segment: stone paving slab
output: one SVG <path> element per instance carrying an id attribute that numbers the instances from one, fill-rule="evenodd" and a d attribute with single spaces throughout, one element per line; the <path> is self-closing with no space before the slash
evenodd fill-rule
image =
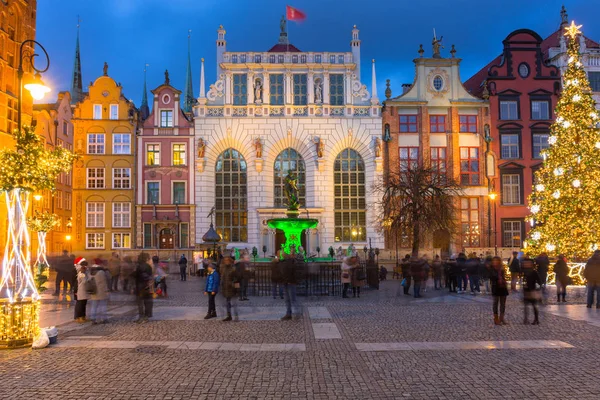
<path id="1" fill-rule="evenodd" d="M 328 339 L 341 339 L 342 336 L 338 328 L 335 323 L 313 323 L 312 326 L 315 339 L 319 340 Z"/>
<path id="2" fill-rule="evenodd" d="M 435 351 L 456 350 L 495 350 L 520 349 L 518 350 L 533 349 L 562 348 L 574 348 L 571 344 L 560 341 L 544 340 L 536 340 L 532 341 L 487 341 L 465 342 L 414 342 L 382 343 L 355 343 L 357 351 L 414 351 L 431 350 Z"/>
<path id="3" fill-rule="evenodd" d="M 307 307 L 308 309 L 310 319 L 332 319 L 332 317 L 327 307 Z"/>
<path id="4" fill-rule="evenodd" d="M 306 345 L 303 343 L 263 343 L 259 344 L 253 343 L 210 342 L 202 342 L 154 341 L 121 341 L 99 340 L 93 341 L 89 340 L 71 339 L 67 339 L 49 347 L 52 348 L 65 348 L 69 349 L 74 348 L 99 349 L 135 349 L 140 347 L 153 346 L 159 346 L 174 350 L 199 350 L 222 351 L 237 351 L 250 352 L 255 351 L 259 352 L 272 351 L 306 351 Z"/>

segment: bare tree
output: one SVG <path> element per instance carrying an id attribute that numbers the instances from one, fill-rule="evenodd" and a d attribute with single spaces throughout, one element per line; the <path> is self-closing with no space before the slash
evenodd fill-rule
<path id="1" fill-rule="evenodd" d="M 380 200 L 376 204 L 379 211 L 377 221 L 379 229 L 385 230 L 394 235 L 412 235 L 412 255 L 417 257 L 421 241 L 425 234 L 441 230 L 453 232 L 456 226 L 455 209 L 456 198 L 462 194 L 462 190 L 458 183 L 444 174 L 439 174 L 437 170 L 420 166 L 414 169 L 398 173 L 390 172 L 389 176 L 374 185 L 374 190 Z"/>

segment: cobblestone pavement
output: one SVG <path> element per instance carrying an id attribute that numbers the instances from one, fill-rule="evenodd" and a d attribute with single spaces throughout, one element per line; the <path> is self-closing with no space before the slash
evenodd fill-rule
<path id="1" fill-rule="evenodd" d="M 238 303 L 239 321 L 228 323 L 200 318 L 206 310 L 206 299 L 200 292 L 202 281 L 193 277 L 187 282 L 169 281 L 170 298 L 155 300 L 156 320 L 135 325 L 135 307 L 129 295 L 115 294 L 111 302 L 111 323 L 104 325 L 79 325 L 69 322 L 60 326 L 59 345 L 36 351 L 25 349 L 0 352 L 1 399 L 367 399 L 600 399 L 600 381 L 597 377 L 600 354 L 600 311 L 579 305 L 552 305 L 542 308 L 541 326 L 522 325 L 522 306 L 517 296 L 511 296 L 507 304 L 509 325 L 501 327 L 493 325 L 490 298 L 486 296 L 452 295 L 442 291 L 428 291 L 422 300 L 403 295 L 398 281 L 384 281 L 380 291 L 364 291 L 360 298 L 349 299 L 318 297 L 299 299 L 304 309 L 301 318 L 290 321 L 278 321 L 284 310 L 282 300 L 262 297 Z M 68 321 L 73 309 L 60 297 L 43 305 L 46 321 Z M 482 349 L 486 343 L 497 349 Z M 217 309 L 222 318 L 222 303 Z"/>

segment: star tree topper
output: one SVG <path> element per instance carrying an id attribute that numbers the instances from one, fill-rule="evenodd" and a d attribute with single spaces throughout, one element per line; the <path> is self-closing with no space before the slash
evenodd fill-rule
<path id="1" fill-rule="evenodd" d="M 576 25 L 574 21 L 572 21 L 571 25 L 567 28 L 565 30 L 565 36 L 569 36 L 571 39 L 575 39 L 577 35 L 581 34 L 581 30 L 579 29 L 583 26 L 581 25 Z"/>

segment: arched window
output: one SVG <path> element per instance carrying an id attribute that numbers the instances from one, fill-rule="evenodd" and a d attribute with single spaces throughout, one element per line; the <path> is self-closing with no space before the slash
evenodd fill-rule
<path id="1" fill-rule="evenodd" d="M 236 150 L 230 148 L 221 153 L 217 159 L 215 171 L 215 184 L 216 194 L 215 198 L 216 224 L 215 228 L 224 242 L 247 242 L 247 165 L 245 160 L 241 154 Z"/>
<path id="2" fill-rule="evenodd" d="M 335 225 L 335 242 L 341 242 L 366 241 L 366 226 L 365 169 L 362 157 L 353 149 L 347 148 L 338 154 L 335 160 L 334 167 L 334 203 Z"/>
<path id="3" fill-rule="evenodd" d="M 298 178 L 299 200 L 301 207 L 306 207 L 305 198 L 305 185 L 306 181 L 305 174 L 305 164 L 303 158 L 297 151 L 292 148 L 287 148 L 280 153 L 275 160 L 274 167 L 274 207 L 287 207 L 287 198 L 284 191 L 285 181 L 285 177 L 290 170 Z"/>

